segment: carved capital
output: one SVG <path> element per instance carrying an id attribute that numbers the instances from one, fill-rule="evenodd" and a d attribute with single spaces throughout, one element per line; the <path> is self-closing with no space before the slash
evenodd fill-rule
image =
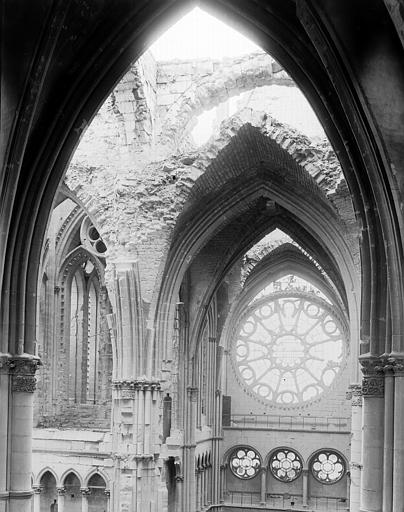
<path id="1" fill-rule="evenodd" d="M 384 397 L 384 378 L 381 374 L 381 376 L 365 376 L 362 383 L 362 395 L 365 397 Z"/>
<path id="2" fill-rule="evenodd" d="M 350 384 L 348 391 L 346 395 L 347 400 L 351 400 L 351 406 L 354 407 L 361 407 L 362 405 L 362 386 L 358 384 L 352 384 L 351 386 Z"/>
<path id="3" fill-rule="evenodd" d="M 81 489 L 80 487 L 80 492 L 83 497 L 85 497 L 89 495 L 90 495 L 91 492 L 89 488 L 87 487 L 82 487 Z"/>
<path id="4" fill-rule="evenodd" d="M 104 495 L 108 498 L 110 497 L 110 489 L 105 489 L 104 491 Z"/>
<path id="5" fill-rule="evenodd" d="M 12 388 L 12 392 L 23 392 L 34 393 L 36 386 L 35 374 L 41 363 L 38 357 L 26 355 L 27 356 L 14 356 L 2 357 L 0 360 L 0 367 L 2 371 L 7 373 L 11 376 Z"/>
<path id="6" fill-rule="evenodd" d="M 58 496 L 64 496 L 66 492 L 66 490 L 64 486 L 60 487 L 57 487 L 57 492 Z"/>
<path id="7" fill-rule="evenodd" d="M 385 366 L 386 370 L 384 371 L 389 371 L 394 373 L 394 375 L 404 375 L 404 360 L 403 358 L 395 357 L 388 357 L 385 362 Z"/>
<path id="8" fill-rule="evenodd" d="M 35 485 L 34 484 L 33 489 L 34 494 L 41 494 L 43 488 L 41 488 L 43 487 L 39 485 Z"/>
<path id="9" fill-rule="evenodd" d="M 120 398 L 135 398 L 136 392 L 140 390 L 161 391 L 161 385 L 159 381 L 154 379 L 139 378 L 141 379 L 130 379 L 114 380 L 112 384 L 113 388 L 120 392 Z"/>
<path id="10" fill-rule="evenodd" d="M 361 368 L 362 372 L 365 377 L 372 376 L 383 376 L 383 370 L 385 363 L 385 358 L 381 357 L 371 356 L 366 357 L 361 357 L 360 360 Z"/>

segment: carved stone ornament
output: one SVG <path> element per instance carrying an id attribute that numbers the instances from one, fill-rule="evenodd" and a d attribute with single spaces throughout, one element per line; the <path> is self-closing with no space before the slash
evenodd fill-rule
<path id="1" fill-rule="evenodd" d="M 404 374 L 404 359 L 395 357 L 388 357 L 385 361 L 384 371 L 390 371 L 394 373 L 396 375 L 400 374 Z"/>
<path id="2" fill-rule="evenodd" d="M 39 358 L 27 355 L 25 356 L 12 356 L 8 355 L 0 358 L 0 368 L 1 372 L 9 374 L 11 376 L 12 390 L 14 392 L 23 392 L 34 393 L 36 386 L 35 374 L 39 365 L 41 364 Z"/>
<path id="3" fill-rule="evenodd" d="M 82 496 L 87 496 L 91 494 L 91 492 L 89 488 L 87 487 L 82 487 L 84 488 L 80 488 L 80 492 Z"/>
<path id="4" fill-rule="evenodd" d="M 144 390 L 159 391 L 161 388 L 161 383 L 156 379 L 151 379 L 141 378 L 139 379 L 132 379 L 114 380 L 112 384 L 114 389 L 119 390 L 122 392 L 125 392 L 128 397 L 132 397 L 131 391 L 132 392 L 139 390 Z"/>
<path id="5" fill-rule="evenodd" d="M 36 386 L 36 380 L 35 376 L 25 376 L 17 375 L 13 376 L 12 383 L 12 392 L 19 392 L 34 393 Z"/>
<path id="6" fill-rule="evenodd" d="M 365 377 L 370 376 L 383 376 L 383 368 L 385 364 L 385 358 L 372 356 L 368 357 L 364 357 L 360 358 L 360 361 L 362 372 Z"/>
<path id="7" fill-rule="evenodd" d="M 349 389 L 346 395 L 347 400 L 351 400 L 351 406 L 354 407 L 361 407 L 362 405 L 362 386 L 358 384 L 353 384 L 349 386 Z"/>
<path id="8" fill-rule="evenodd" d="M 384 397 L 384 380 L 383 376 L 365 376 L 362 382 L 362 395 L 365 397 Z"/>

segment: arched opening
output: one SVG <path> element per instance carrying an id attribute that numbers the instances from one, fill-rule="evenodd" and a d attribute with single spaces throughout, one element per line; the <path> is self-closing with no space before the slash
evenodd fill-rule
<path id="1" fill-rule="evenodd" d="M 69 452 L 110 450 L 108 437 L 96 437 L 110 420 L 98 397 L 112 398 L 107 389 L 113 388 L 115 403 L 114 427 L 122 452 L 133 445 L 134 460 L 116 456 L 127 486 L 142 497 L 141 506 L 152 504 L 157 508 L 166 500 L 160 486 L 155 501 L 133 475 L 143 474 L 151 490 L 158 479 L 159 432 L 155 432 L 162 389 L 173 397 L 173 422 L 165 455 L 180 457 L 185 472 L 178 502 L 185 511 L 205 506 L 200 491 L 195 504 L 193 490 L 206 488 L 206 446 L 196 448 L 205 438 L 212 452 L 212 502 L 218 503 L 226 487 L 220 474 L 220 423 L 229 385 L 226 372 L 234 302 L 243 308 L 242 259 L 260 238 L 277 226 L 293 237 L 299 248 L 279 257 L 283 272 L 293 259 L 302 267 L 300 276 L 293 266 L 273 280 L 280 289 L 294 282 L 325 294 L 344 318 L 350 333 L 350 375 L 346 381 L 356 385 L 361 377 L 357 361 L 359 353 L 365 370 L 365 383 L 378 381 L 370 418 L 387 417 L 376 425 L 365 422 L 363 444 L 359 438 L 360 425 L 355 423 L 353 444 L 364 446 L 363 508 L 375 494 L 381 501 L 382 474 L 371 463 L 384 457 L 385 475 L 392 474 L 393 465 L 380 445 L 372 445 L 372 436 L 394 440 L 394 467 L 402 467 L 398 411 L 383 393 L 382 367 L 395 372 L 402 343 L 402 249 L 397 179 L 392 174 L 389 155 L 397 156 L 391 139 L 384 141 L 387 123 L 382 107 L 372 111 L 367 79 L 360 64 L 352 70 L 341 47 L 348 40 L 338 33 L 339 16 L 333 17 L 329 7 L 300 2 L 298 6 L 230 5 L 220 3 L 209 8 L 240 23 L 283 63 L 313 102 L 344 168 L 346 181 L 316 171 L 317 160 L 295 158 L 296 138 L 285 139 L 285 128 L 252 110 L 228 119 L 205 155 L 175 153 L 164 159 L 158 153 L 160 168 L 144 165 L 157 146 L 160 151 L 189 148 L 187 141 L 179 148 L 178 137 L 190 128 L 181 115 L 180 130 L 172 123 L 166 138 L 148 138 L 155 120 L 146 105 L 153 88 L 144 73 L 147 59 L 132 72 L 136 86 L 119 92 L 136 97 L 128 110 L 122 112 L 114 90 L 107 107 L 116 119 L 123 157 L 112 176 L 88 166 L 70 168 L 70 192 L 78 197 L 81 212 L 94 217 L 95 227 L 87 231 L 87 245 L 77 230 L 60 260 L 66 287 L 60 287 L 50 275 L 46 293 L 53 290 L 60 317 L 53 327 L 38 330 L 52 341 L 51 363 L 43 369 L 49 377 L 50 405 L 40 410 L 42 425 L 66 426 L 64 413 L 72 406 L 90 418 L 89 429 L 98 428 L 85 439 L 65 439 Z M 178 1 L 158 9 L 152 1 L 140 12 L 124 7 L 108 15 L 101 7 L 88 44 L 74 37 L 71 55 L 83 54 L 69 62 L 60 61 L 61 76 L 49 82 L 35 89 L 39 101 L 26 104 L 33 110 L 31 135 L 10 147 L 10 169 L 18 168 L 4 187 L 12 215 L 6 220 L 2 323 L 5 345 L 1 353 L 24 357 L 35 352 L 36 295 L 40 296 L 40 316 L 44 314 L 44 289 L 37 294 L 37 274 L 42 275 L 43 263 L 39 264 L 45 222 L 58 181 L 88 120 L 132 57 L 142 53 L 145 35 L 169 15 L 181 12 Z M 283 336 L 275 357 L 289 365 L 298 360 L 305 344 Z M 107 279 L 113 307 L 108 307 L 102 272 L 104 266 L 87 255 L 78 263 L 75 251 L 78 238 L 87 252 L 107 260 Z M 271 255 L 245 273 L 245 285 L 258 286 Z M 46 105 L 48 87 L 58 84 L 60 92 L 51 97 L 52 123 L 36 106 Z M 33 374 L 26 380 L 11 375 L 13 392 L 32 389 Z M 319 376 L 325 387 L 340 375 L 332 365 Z M 303 154 L 321 152 L 321 164 L 327 161 L 328 148 L 297 146 Z M 64 55 L 57 36 L 54 45 L 43 43 L 49 54 Z M 317 298 L 295 308 L 300 315 L 322 301 Z M 82 265 L 89 261 L 100 272 L 95 282 Z M 402 72 L 394 73 L 387 58 L 391 79 L 386 87 L 400 83 Z M 388 37 L 388 43 L 374 45 L 376 54 L 397 44 Z M 127 157 L 136 154 L 136 172 L 131 175 Z M 102 321 L 111 333 L 111 341 L 101 340 Z M 269 289 L 273 306 L 282 310 L 283 302 Z M 125 115 L 135 113 L 129 132 L 124 130 Z M 260 479 L 260 504 L 270 498 Z M 360 450 L 356 451 L 353 469 L 358 480 Z M 395 475 L 394 498 L 398 504 L 402 495 Z M 377 14 L 390 23 L 383 4 L 378 3 Z M 240 445 L 232 430 L 228 446 Z M 91 153 L 102 160 L 103 156 L 94 143 Z M 348 457 L 346 446 L 330 447 Z M 89 187 L 105 189 L 92 198 Z M 385 489 L 385 500 L 393 500 L 393 490 Z M 116 27 L 124 11 L 129 21 Z M 111 150 L 106 161 L 110 163 L 117 154 Z M 114 381 L 111 385 L 111 359 L 114 363 Z M 97 33 L 110 34 L 110 38 L 97 39 Z M 150 180 L 137 179 L 144 170 Z M 82 317 L 83 330 L 73 322 Z M 49 345 L 38 339 L 39 350 Z M 29 80 L 24 96 L 30 98 Z M 386 381 L 394 397 L 392 380 Z M 362 22 L 371 24 L 368 12 Z M 134 153 L 126 152 L 132 140 Z M 68 409 L 61 401 L 70 397 Z M 322 392 L 312 398 L 321 401 Z"/>
<path id="2" fill-rule="evenodd" d="M 63 483 L 65 495 L 64 496 L 64 507 L 66 511 L 73 512 L 80 512 L 81 510 L 82 499 L 81 494 L 81 487 L 80 480 L 74 472 L 69 472 L 66 476 Z"/>
<path id="3" fill-rule="evenodd" d="M 40 496 L 40 512 L 57 512 L 57 495 L 56 480 L 54 475 L 50 471 L 46 471 L 42 476 L 40 480 L 41 493 Z"/>
<path id="4" fill-rule="evenodd" d="M 95 512 L 99 511 L 104 512 L 108 512 L 108 492 L 106 488 L 106 482 L 100 474 L 95 473 L 95 474 L 91 476 L 88 482 L 88 487 L 89 491 L 88 498 L 88 508 L 89 512 Z"/>

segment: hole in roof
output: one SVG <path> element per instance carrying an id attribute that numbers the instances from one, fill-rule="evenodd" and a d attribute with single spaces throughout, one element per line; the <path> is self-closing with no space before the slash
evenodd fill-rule
<path id="1" fill-rule="evenodd" d="M 166 31 L 149 49 L 156 61 L 200 59 L 221 59 L 227 57 L 233 57 L 258 51 L 262 51 L 258 46 L 234 29 L 197 7 L 192 10 Z"/>

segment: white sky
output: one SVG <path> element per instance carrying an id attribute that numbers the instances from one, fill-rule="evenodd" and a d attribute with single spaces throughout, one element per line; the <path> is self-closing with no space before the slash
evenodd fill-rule
<path id="1" fill-rule="evenodd" d="M 216 59 L 220 59 L 224 57 L 233 57 L 258 51 L 262 51 L 260 48 L 238 32 L 199 8 L 195 8 L 186 15 L 164 33 L 150 48 L 150 50 L 156 60 L 189 59 L 209 58 Z"/>
<path id="2" fill-rule="evenodd" d="M 187 14 L 163 34 L 149 49 L 157 61 L 179 59 L 198 59 L 202 58 L 219 59 L 226 57 L 233 57 L 263 51 L 259 47 L 235 30 L 199 8 L 195 8 Z M 324 137 L 324 133 L 320 124 L 304 96 L 298 88 L 273 86 L 267 89 L 267 99 L 265 107 L 257 108 L 259 110 L 264 110 L 281 122 L 290 125 L 310 137 Z M 199 115 L 197 124 L 192 132 L 193 138 L 198 145 L 205 143 L 212 133 L 212 126 L 216 124 L 216 108 Z M 236 111 L 237 98 L 231 98 L 229 104 L 229 116 Z"/>

